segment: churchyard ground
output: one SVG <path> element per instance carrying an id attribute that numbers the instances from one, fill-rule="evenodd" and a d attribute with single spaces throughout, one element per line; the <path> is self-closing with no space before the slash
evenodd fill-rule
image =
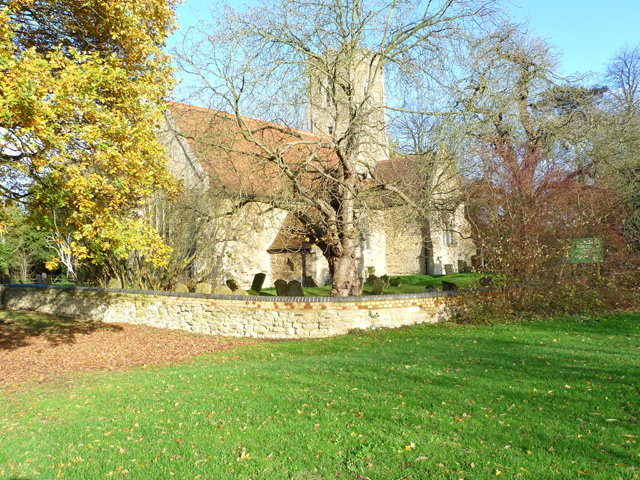
<path id="1" fill-rule="evenodd" d="M 472 479 L 515 478 L 548 479 L 566 478 L 637 479 L 640 471 L 640 314 L 629 313 L 605 317 L 585 317 L 493 325 L 420 325 L 394 330 L 355 332 L 343 337 L 304 341 L 256 341 L 192 358 L 187 364 L 153 365 L 150 356 L 140 368 L 111 362 L 114 370 L 61 374 L 55 377 L 3 384 L 0 408 L 0 478 L 25 479 L 38 478 L 237 479 Z M 95 351 L 123 325 L 69 333 L 67 341 L 38 347 L 43 356 L 49 348 L 63 356 L 90 356 L 85 337 L 93 338 Z M 27 350 L 52 323 L 50 317 L 38 328 L 36 316 L 26 320 L 4 311 L 3 333 L 9 325 L 27 321 L 36 330 L 22 342 L 0 352 L 38 352 Z M 141 352 L 150 349 L 168 353 L 180 343 L 163 336 L 164 347 L 151 328 L 136 336 Z M 197 335 L 186 338 L 197 344 Z M 76 344 L 86 349 L 74 352 Z"/>

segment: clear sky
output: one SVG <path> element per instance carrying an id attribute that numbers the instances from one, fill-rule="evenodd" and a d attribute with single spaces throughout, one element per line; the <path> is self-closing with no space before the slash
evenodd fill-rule
<path id="1" fill-rule="evenodd" d="M 545 39 L 563 53 L 561 74 L 568 75 L 577 72 L 585 73 L 591 71 L 599 72 L 616 51 L 626 44 L 635 45 L 640 43 L 640 0 L 511 0 L 510 14 L 518 21 L 529 20 L 529 29 Z M 191 25 L 196 24 L 196 16 L 206 20 L 208 16 L 208 0 L 187 0 L 178 9 L 180 29 L 184 31 Z M 228 3 L 238 6 L 248 3 L 255 4 L 257 0 L 246 1 L 236 0 Z"/>

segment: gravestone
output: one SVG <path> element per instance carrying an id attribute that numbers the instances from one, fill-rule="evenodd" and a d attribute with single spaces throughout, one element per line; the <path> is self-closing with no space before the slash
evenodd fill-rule
<path id="1" fill-rule="evenodd" d="M 227 286 L 234 292 L 240 289 L 240 288 L 237 282 L 233 279 L 228 279 L 226 282 Z"/>
<path id="2" fill-rule="evenodd" d="M 385 274 L 380 277 L 385 283 L 385 287 L 388 287 L 389 285 L 390 278 L 389 275 Z"/>
<path id="3" fill-rule="evenodd" d="M 316 281 L 312 276 L 306 276 L 305 278 L 307 287 L 319 287 L 319 285 Z"/>
<path id="4" fill-rule="evenodd" d="M 224 285 L 217 285 L 213 290 L 212 294 L 228 295 L 233 293 L 231 289 L 228 286 Z"/>
<path id="5" fill-rule="evenodd" d="M 402 279 L 399 277 L 395 277 L 390 279 L 389 284 L 390 285 L 394 287 L 399 287 L 402 283 Z"/>
<path id="6" fill-rule="evenodd" d="M 174 288 L 174 292 L 183 293 L 188 293 L 189 291 L 188 287 L 184 284 L 177 284 Z"/>
<path id="7" fill-rule="evenodd" d="M 453 265 L 451 264 L 446 264 L 444 265 L 445 275 L 450 275 L 454 273 L 453 269 Z"/>
<path id="8" fill-rule="evenodd" d="M 36 277 L 36 284 L 44 284 L 43 277 L 41 274 L 37 274 Z"/>
<path id="9" fill-rule="evenodd" d="M 233 295 L 242 296 L 246 296 L 250 294 L 245 290 L 243 289 L 238 288 L 240 289 L 234 290 L 232 292 Z"/>
<path id="10" fill-rule="evenodd" d="M 489 288 L 493 286 L 493 278 L 488 276 L 487 276 L 479 279 L 479 283 L 482 288 Z"/>
<path id="11" fill-rule="evenodd" d="M 304 296 L 304 294 L 301 283 L 299 281 L 295 280 L 291 280 L 287 285 L 287 295 L 291 297 L 300 297 Z"/>
<path id="12" fill-rule="evenodd" d="M 119 279 L 115 278 L 111 278 L 108 282 L 107 284 L 107 288 L 112 289 L 121 289 L 122 287 L 121 281 Z"/>
<path id="13" fill-rule="evenodd" d="M 259 294 L 262 288 L 266 277 L 266 273 L 259 273 L 255 275 L 251 286 L 251 290 Z"/>
<path id="14" fill-rule="evenodd" d="M 464 273 L 467 268 L 467 262 L 464 260 L 459 260 L 457 261 L 458 269 L 458 273 Z"/>
<path id="15" fill-rule="evenodd" d="M 278 296 L 287 296 L 287 283 L 285 280 L 279 279 L 277 280 L 276 280 L 274 284 L 276 289 L 277 295 Z"/>
<path id="16" fill-rule="evenodd" d="M 197 283 L 195 287 L 195 293 L 208 294 L 210 294 L 212 289 L 212 285 L 208 283 Z"/>
<path id="17" fill-rule="evenodd" d="M 374 274 L 370 274 L 367 278 L 367 284 L 371 286 L 373 286 L 375 282 L 375 281 L 378 277 Z"/>
<path id="18" fill-rule="evenodd" d="M 445 291 L 457 291 L 458 289 L 458 285 L 455 284 L 455 283 L 444 281 L 442 281 L 442 290 Z"/>
<path id="19" fill-rule="evenodd" d="M 384 289 L 386 285 L 383 279 L 381 278 L 377 278 L 374 283 L 371 290 L 372 295 L 382 295 L 384 291 Z"/>

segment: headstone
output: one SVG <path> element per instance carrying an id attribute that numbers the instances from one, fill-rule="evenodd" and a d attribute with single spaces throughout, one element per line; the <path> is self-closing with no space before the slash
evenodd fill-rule
<path id="1" fill-rule="evenodd" d="M 454 273 L 453 269 L 453 265 L 451 264 L 446 264 L 444 265 L 445 275 L 450 275 Z"/>
<path id="2" fill-rule="evenodd" d="M 460 273 L 465 272 L 465 271 L 467 267 L 467 262 L 463 260 L 459 260 L 457 261 L 458 267 L 458 272 Z"/>
<path id="3" fill-rule="evenodd" d="M 44 284 L 43 277 L 41 274 L 37 274 L 36 277 L 36 284 Z"/>
<path id="4" fill-rule="evenodd" d="M 291 297 L 299 297 L 304 296 L 304 294 L 301 283 L 299 281 L 295 280 L 291 280 L 287 285 L 287 295 Z"/>
<path id="5" fill-rule="evenodd" d="M 488 276 L 487 276 L 479 279 L 479 283 L 482 288 L 489 288 L 493 286 L 493 278 Z"/>
<path id="6" fill-rule="evenodd" d="M 188 287 L 184 284 L 177 284 L 174 288 L 174 292 L 183 293 L 188 293 L 189 291 Z"/>
<path id="7" fill-rule="evenodd" d="M 233 294 L 232 289 L 225 285 L 219 285 L 214 288 L 212 293 L 214 294 L 218 294 L 225 295 Z"/>
<path id="8" fill-rule="evenodd" d="M 386 288 L 389 284 L 390 279 L 389 275 L 385 274 L 380 277 L 385 283 Z"/>
<path id="9" fill-rule="evenodd" d="M 240 289 L 234 290 L 232 292 L 233 295 L 242 296 L 246 296 L 250 294 L 245 290 L 243 289 L 238 288 Z"/>
<path id="10" fill-rule="evenodd" d="M 208 283 L 197 283 L 195 287 L 195 293 L 208 294 L 210 294 L 212 289 L 212 285 Z"/>
<path id="11" fill-rule="evenodd" d="M 316 281 L 312 276 L 306 276 L 305 278 L 307 287 L 319 287 L 319 285 Z"/>
<path id="12" fill-rule="evenodd" d="M 389 284 L 394 287 L 399 287 L 402 283 L 402 279 L 399 277 L 395 277 L 390 279 Z"/>
<path id="13" fill-rule="evenodd" d="M 107 288 L 112 289 L 122 289 L 122 285 L 120 280 L 116 278 L 112 278 L 108 281 L 107 285 Z"/>
<path id="14" fill-rule="evenodd" d="M 277 296 L 287 296 L 287 283 L 285 280 L 279 279 L 275 281 L 275 286 L 277 294 Z"/>
<path id="15" fill-rule="evenodd" d="M 375 281 L 378 277 L 374 274 L 370 274 L 367 278 L 367 284 L 371 286 L 373 286 L 375 282 Z"/>
<path id="16" fill-rule="evenodd" d="M 240 288 L 237 282 L 233 279 L 228 279 L 226 282 L 227 286 L 234 292 L 240 289 Z"/>
<path id="17" fill-rule="evenodd" d="M 382 295 L 384 291 L 384 289 L 386 285 L 383 279 L 378 277 L 375 281 L 371 290 L 372 295 Z"/>
<path id="18" fill-rule="evenodd" d="M 470 265 L 466 265 L 463 270 L 463 273 L 473 273 L 473 267 Z"/>
<path id="19" fill-rule="evenodd" d="M 251 290 L 259 294 L 262 288 L 266 277 L 266 273 L 259 273 L 255 275 L 251 286 Z"/>
<path id="20" fill-rule="evenodd" d="M 445 291 L 457 291 L 458 289 L 458 285 L 455 284 L 455 283 L 444 281 L 442 281 L 442 290 Z"/>

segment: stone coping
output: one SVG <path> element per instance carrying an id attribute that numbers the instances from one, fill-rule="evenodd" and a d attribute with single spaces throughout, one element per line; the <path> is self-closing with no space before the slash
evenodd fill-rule
<path id="1" fill-rule="evenodd" d="M 341 297 L 317 297 L 262 296 L 250 295 L 208 294 L 188 292 L 189 293 L 133 289 L 113 289 L 94 287 L 83 287 L 59 285 L 29 284 L 7 284 L 3 287 L 33 288 L 40 289 L 55 289 L 71 291 L 93 291 L 98 292 L 177 297 L 225 300 L 272 302 L 309 303 L 351 303 L 369 301 L 403 300 L 442 297 L 459 296 L 458 291 L 447 291 L 412 293 L 400 294 L 372 295 Z"/>

